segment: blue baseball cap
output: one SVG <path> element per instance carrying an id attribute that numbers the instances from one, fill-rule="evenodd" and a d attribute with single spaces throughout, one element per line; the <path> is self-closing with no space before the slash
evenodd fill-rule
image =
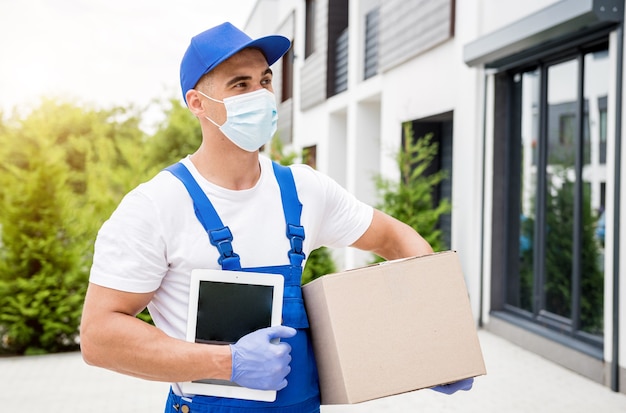
<path id="1" fill-rule="evenodd" d="M 291 43 L 288 38 L 278 35 L 267 36 L 254 40 L 230 23 L 226 22 L 203 32 L 193 37 L 182 59 L 180 67 L 180 79 L 182 92 L 184 100 L 187 91 L 194 88 L 202 76 L 212 70 L 221 63 L 243 49 L 252 47 L 260 49 L 263 53 L 269 65 L 273 64 L 289 50 Z"/>

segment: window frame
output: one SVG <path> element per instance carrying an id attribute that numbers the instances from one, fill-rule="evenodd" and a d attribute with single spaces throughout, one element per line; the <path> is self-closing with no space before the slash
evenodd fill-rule
<path id="1" fill-rule="evenodd" d="M 521 138 L 515 136 L 521 110 L 521 103 L 515 101 L 515 77 L 538 68 L 540 73 L 539 110 L 543 115 L 539 117 L 540 135 L 547 136 L 547 67 L 575 58 L 579 59 L 579 68 L 585 54 L 607 46 L 609 41 L 609 30 L 605 29 L 580 37 L 574 42 L 566 42 L 549 50 L 544 50 L 533 59 L 526 57 L 517 64 L 495 74 L 494 137 L 494 182 L 493 203 L 492 286 L 491 305 L 492 315 L 507 314 L 506 318 L 517 319 L 520 326 L 528 326 L 530 322 L 537 331 L 542 331 L 543 335 L 553 337 L 555 332 L 563 342 L 598 358 L 602 358 L 605 330 L 602 337 L 593 336 L 580 330 L 580 295 L 573 294 L 570 318 L 566 319 L 542 311 L 543 303 L 534 302 L 532 313 L 510 303 L 507 297 L 510 280 L 506 275 L 511 271 L 519 271 L 518 265 L 512 264 L 519 253 L 519 230 L 512 230 L 510 225 L 516 222 L 519 226 L 520 198 L 513 193 L 520 188 L 521 179 L 520 158 L 520 149 L 515 147 Z M 546 190 L 545 167 L 548 163 L 547 156 L 547 147 L 543 147 L 539 152 L 538 168 L 544 176 L 537 178 L 536 194 L 538 227 L 545 226 L 545 217 L 541 211 L 545 211 L 545 196 Z M 576 134 L 584 134 L 584 95 L 579 89 L 578 100 L 577 117 Z M 533 299 L 540 300 L 542 296 L 543 279 L 534 282 Z M 576 204 L 582 204 L 582 191 L 583 181 L 577 179 Z M 577 176 L 582 176 L 580 170 L 583 166 L 582 151 L 578 150 L 579 155 L 576 161 Z M 546 268 L 541 254 L 535 253 L 535 268 Z M 545 237 L 540 235 L 534 238 L 538 249 L 546 243 Z M 572 282 L 580 283 L 580 264 L 573 276 Z M 583 89 L 583 74 L 579 72 L 578 88 Z M 542 145 L 547 146 L 547 138 L 539 139 Z M 605 272 L 605 280 L 609 281 L 611 277 Z M 578 144 L 585 145 L 583 136 Z M 572 289 L 581 288 L 577 283 Z M 574 240 L 579 246 L 581 240 Z M 581 225 L 579 219 L 575 225 Z"/>

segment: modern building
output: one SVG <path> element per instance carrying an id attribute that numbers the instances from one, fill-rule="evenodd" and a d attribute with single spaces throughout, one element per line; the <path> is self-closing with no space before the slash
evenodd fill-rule
<path id="1" fill-rule="evenodd" d="M 624 0 L 527 0 L 523 2 L 487 0 L 258 0 L 245 28 L 253 37 L 278 32 L 293 40 L 292 50 L 274 66 L 274 85 L 279 104 L 279 137 L 290 147 L 307 150 L 307 160 L 368 203 L 378 203 L 373 176 L 399 177 L 394 157 L 405 138 L 402 125 L 411 124 L 416 138 L 430 133 L 440 149 L 433 168 L 448 171 L 449 179 L 435 189 L 437 197 L 450 199 L 453 212 L 439 221 L 449 248 L 459 251 L 477 324 L 543 356 L 616 390 L 626 393 L 626 265 L 626 241 L 619 221 L 626 204 L 625 169 L 621 163 L 624 110 L 623 106 Z M 370 259 L 353 250 L 335 252 L 341 267 L 359 266 Z"/>

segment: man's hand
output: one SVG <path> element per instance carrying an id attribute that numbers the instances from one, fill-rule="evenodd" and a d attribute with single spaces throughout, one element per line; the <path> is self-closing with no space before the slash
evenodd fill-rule
<path id="1" fill-rule="evenodd" d="M 243 337 L 236 343 L 231 345 L 232 359 L 232 374 L 231 381 L 245 387 L 263 390 L 280 390 L 288 385 L 285 377 L 289 374 L 291 358 L 290 354 L 291 346 L 286 343 L 271 343 L 274 338 L 287 338 L 295 336 L 296 330 L 290 327 L 282 326 L 276 326 L 258 330 Z"/>
<path id="2" fill-rule="evenodd" d="M 473 378 L 469 378 L 452 383 L 433 387 L 432 390 L 446 394 L 450 395 L 458 391 L 467 391 L 472 388 L 474 379 Z"/>

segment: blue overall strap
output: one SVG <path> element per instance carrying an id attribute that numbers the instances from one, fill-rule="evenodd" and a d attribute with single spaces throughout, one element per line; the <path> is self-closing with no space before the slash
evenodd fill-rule
<path id="1" fill-rule="evenodd" d="M 303 250 L 303 243 L 305 236 L 304 227 L 300 225 L 300 221 L 302 209 L 302 205 L 298 198 L 295 183 L 291 169 L 273 162 L 273 169 L 280 188 L 281 196 L 286 223 L 286 234 L 289 239 L 292 247 L 288 253 L 291 265 L 300 267 L 305 257 Z"/>
<path id="2" fill-rule="evenodd" d="M 210 243 L 215 246 L 220 254 L 218 262 L 224 270 L 233 270 L 241 268 L 239 255 L 234 252 L 232 246 L 233 237 L 229 228 L 223 224 L 209 199 L 188 170 L 183 164 L 179 162 L 166 168 L 167 171 L 171 173 L 183 183 L 192 199 L 193 202 L 195 215 L 203 226 L 209 237 Z"/>

